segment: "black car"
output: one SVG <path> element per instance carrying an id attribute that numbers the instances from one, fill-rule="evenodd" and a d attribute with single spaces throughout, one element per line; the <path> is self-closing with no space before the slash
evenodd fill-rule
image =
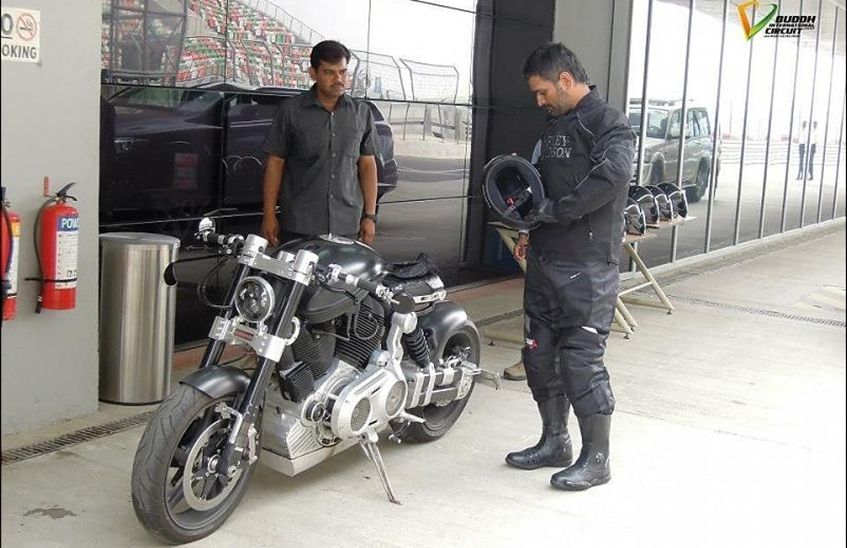
<path id="1" fill-rule="evenodd" d="M 262 208 L 262 182 L 265 158 L 262 145 L 280 101 L 304 92 L 298 89 L 280 88 L 243 89 L 229 84 L 217 84 L 200 88 L 126 87 L 111 95 L 104 107 L 113 110 L 103 117 L 105 123 L 113 122 L 113 128 L 102 128 L 102 134 L 115 142 L 111 157 L 105 158 L 101 170 L 101 225 L 109 225 L 200 216 L 211 209 L 224 209 L 232 214 L 260 216 Z M 376 105 L 368 101 L 378 134 L 377 155 L 378 199 L 396 187 L 398 178 L 391 128 Z"/>

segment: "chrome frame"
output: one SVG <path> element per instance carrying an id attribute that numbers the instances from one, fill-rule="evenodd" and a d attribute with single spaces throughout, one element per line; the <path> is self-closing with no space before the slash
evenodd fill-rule
<path id="1" fill-rule="evenodd" d="M 294 329 L 291 337 L 284 338 L 268 333 L 262 329 L 254 329 L 245 324 L 240 317 L 228 319 L 218 316 L 214 320 L 208 336 L 212 339 L 222 341 L 231 345 L 239 345 L 251 347 L 258 356 L 279 362 L 286 346 L 292 343 L 299 334 L 300 325 L 298 320 L 294 317 Z"/>

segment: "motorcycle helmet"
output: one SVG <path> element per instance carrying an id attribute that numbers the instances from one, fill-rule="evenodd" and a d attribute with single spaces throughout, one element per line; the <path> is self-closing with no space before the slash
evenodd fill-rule
<path id="1" fill-rule="evenodd" d="M 643 186 L 631 185 L 629 189 L 629 197 L 636 201 L 641 208 L 645 216 L 646 225 L 656 225 L 660 219 L 658 205 L 655 198 L 652 193 Z"/>
<path id="2" fill-rule="evenodd" d="M 646 185 L 645 188 L 653 194 L 657 204 L 659 212 L 659 219 L 663 221 L 669 221 L 676 217 L 673 204 L 668 197 L 658 186 L 650 185 Z"/>
<path id="3" fill-rule="evenodd" d="M 634 199 L 628 197 L 627 204 L 624 210 L 625 230 L 625 234 L 642 235 L 646 232 L 646 226 L 645 215 L 642 209 Z"/>
<path id="4" fill-rule="evenodd" d="M 526 230 L 534 228 L 538 223 L 528 222 L 527 217 L 529 213 L 545 196 L 539 172 L 528 160 L 516 155 L 500 155 L 488 162 L 483 171 L 483 179 L 482 188 L 485 201 L 498 220 L 511 227 L 520 230 Z"/>
<path id="5" fill-rule="evenodd" d="M 687 217 L 688 211 L 688 206 L 686 193 L 676 185 L 672 183 L 661 183 L 657 186 L 668 196 L 674 207 L 675 217 L 678 215 L 682 217 Z"/>

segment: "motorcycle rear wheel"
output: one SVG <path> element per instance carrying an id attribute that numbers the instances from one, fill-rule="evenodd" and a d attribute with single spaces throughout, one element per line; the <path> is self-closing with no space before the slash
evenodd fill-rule
<path id="1" fill-rule="evenodd" d="M 220 402 L 232 407 L 236 394 L 214 399 L 190 386 L 178 385 L 173 392 L 161 405 L 148 424 L 137 449 L 133 466 L 131 488 L 133 506 L 137 517 L 148 532 L 160 541 L 175 544 L 191 542 L 207 536 L 219 528 L 235 509 L 246 491 L 257 466 L 244 463 L 232 474 L 228 484 L 224 487 L 217 472 L 209 472 L 213 461 L 229 435 L 232 420 L 223 418 L 215 408 Z M 257 420 L 256 429 L 262 431 Z M 261 450 L 257 439 L 257 452 Z"/>
<path id="2" fill-rule="evenodd" d="M 476 383 L 475 377 L 467 394 L 463 398 L 442 406 L 434 404 L 413 408 L 406 411 L 425 419 L 424 423 L 405 423 L 395 429 L 395 436 L 399 439 L 406 442 L 429 442 L 440 438 L 453 426 L 466 407 Z M 469 349 L 467 360 L 478 365 L 480 357 L 480 343 L 472 324 L 467 324 L 453 331 L 445 338 L 446 342 L 441 347 L 434 350 L 433 356 L 445 359 L 464 349 Z"/>

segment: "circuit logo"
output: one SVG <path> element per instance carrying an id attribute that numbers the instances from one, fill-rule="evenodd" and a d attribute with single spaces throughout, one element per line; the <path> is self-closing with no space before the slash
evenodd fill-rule
<path id="1" fill-rule="evenodd" d="M 757 22 L 755 22 L 755 11 L 759 8 L 760 4 L 759 0 L 749 0 L 737 5 L 740 21 L 747 40 L 749 40 L 769 24 L 778 11 L 778 4 L 768 4 L 769 11 Z M 748 8 L 750 12 L 750 16 L 748 18 Z"/>

